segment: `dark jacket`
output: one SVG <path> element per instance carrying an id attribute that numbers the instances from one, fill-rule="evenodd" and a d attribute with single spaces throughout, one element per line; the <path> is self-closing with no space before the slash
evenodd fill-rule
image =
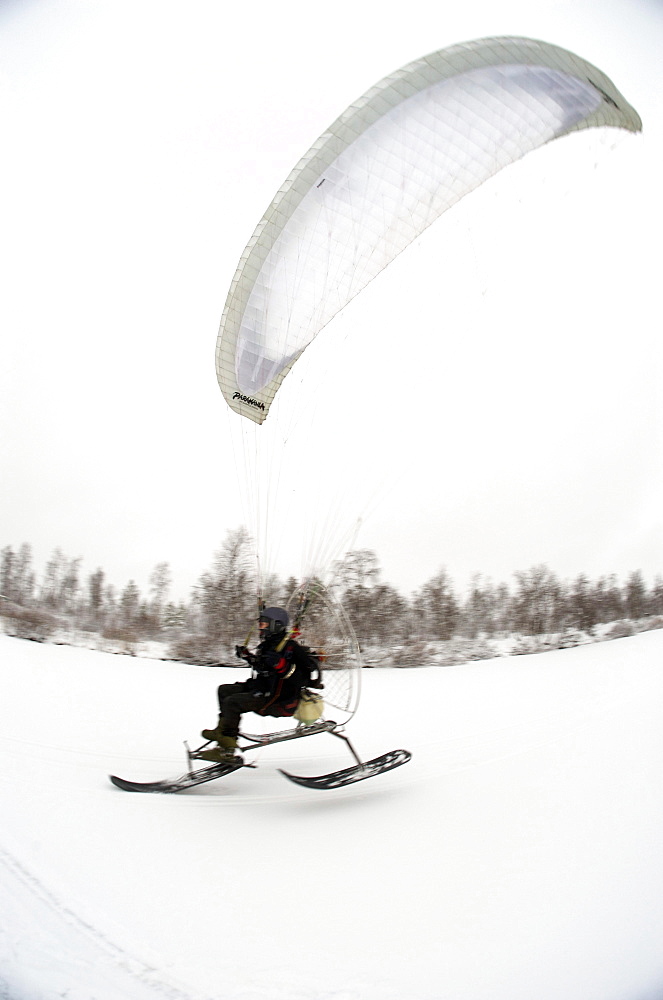
<path id="1" fill-rule="evenodd" d="M 259 644 L 251 662 L 254 672 L 254 690 L 268 696 L 266 704 L 259 710 L 259 714 L 283 716 L 291 715 L 295 711 L 301 695 L 301 689 L 310 681 L 310 659 L 306 651 L 293 639 L 287 639 L 283 645 L 283 637 L 268 637 Z"/>

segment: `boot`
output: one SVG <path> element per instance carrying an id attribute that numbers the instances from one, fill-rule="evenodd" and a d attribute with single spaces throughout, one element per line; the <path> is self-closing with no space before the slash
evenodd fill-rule
<path id="1" fill-rule="evenodd" d="M 202 729 L 201 735 L 205 740 L 212 741 L 219 741 L 223 735 L 223 719 L 219 715 L 219 719 L 215 728 L 211 729 Z"/>
<path id="2" fill-rule="evenodd" d="M 221 735 L 218 739 L 218 746 L 201 752 L 196 757 L 217 763 L 224 763 L 238 759 L 238 755 L 234 754 L 237 747 L 237 738 L 235 737 Z"/>

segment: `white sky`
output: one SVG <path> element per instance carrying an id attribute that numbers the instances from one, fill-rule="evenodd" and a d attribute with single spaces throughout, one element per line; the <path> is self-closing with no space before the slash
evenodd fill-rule
<path id="1" fill-rule="evenodd" d="M 288 493 L 314 477 L 347 499 L 347 523 L 363 512 L 366 499 L 399 474 L 362 526 L 355 545 L 376 549 L 385 579 L 407 593 L 444 566 L 461 587 L 474 571 L 507 581 L 513 572 L 543 561 L 562 576 L 643 570 L 650 580 L 663 569 L 660 374 L 659 238 L 663 217 L 660 176 L 663 141 L 660 64 L 663 6 L 656 2 L 466 2 L 461 11 L 426 0 L 412 0 L 397 18 L 380 3 L 344 0 L 314 11 L 304 2 L 242 5 L 162 0 L 6 0 L 0 6 L 0 176 L 4 193 L 0 245 L 0 546 L 31 542 L 40 568 L 54 547 L 81 558 L 85 575 L 100 565 L 118 587 L 133 577 L 143 588 L 156 562 L 171 562 L 178 596 L 186 596 L 226 534 L 244 520 L 230 421 L 214 375 L 214 346 L 225 295 L 241 251 L 278 186 L 302 153 L 346 106 L 384 75 L 428 52 L 467 39 L 505 33 L 536 37 L 567 47 L 602 68 L 643 117 L 644 136 L 577 136 L 532 155 L 450 212 L 345 310 L 311 349 L 310 365 L 331 369 L 317 384 L 322 424 L 308 439 L 313 450 L 288 467 Z M 415 376 L 417 396 L 431 399 L 430 415 L 417 413 L 406 399 Z M 378 393 L 389 401 L 383 419 L 372 418 L 365 397 Z M 276 563 L 281 572 L 300 572 L 299 554 Z"/>

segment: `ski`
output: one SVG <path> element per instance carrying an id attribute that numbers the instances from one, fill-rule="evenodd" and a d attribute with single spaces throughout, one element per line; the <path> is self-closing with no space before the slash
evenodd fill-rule
<path id="1" fill-rule="evenodd" d="M 245 766 L 255 766 L 245 763 L 239 756 L 235 760 L 225 763 L 214 764 L 208 767 L 190 771 L 176 778 L 147 782 L 140 782 L 128 780 L 114 775 L 109 776 L 112 783 L 117 787 L 125 791 L 148 793 L 162 793 L 167 794 L 179 792 L 225 776 Z"/>
<path id="2" fill-rule="evenodd" d="M 295 775 L 281 769 L 280 773 L 290 781 L 308 788 L 331 789 L 345 786 L 377 775 L 393 769 L 410 761 L 411 755 L 409 751 L 403 750 L 393 750 L 369 761 L 360 763 L 344 769 L 326 774 L 310 777 Z"/>
<path id="3" fill-rule="evenodd" d="M 242 749 L 249 750 L 255 747 L 267 746 L 278 742 L 295 739 L 326 732 L 334 733 L 339 728 L 336 722 L 323 720 L 306 726 L 299 726 L 293 729 L 263 734 L 255 734 L 241 733 L 240 738 L 251 745 Z"/>

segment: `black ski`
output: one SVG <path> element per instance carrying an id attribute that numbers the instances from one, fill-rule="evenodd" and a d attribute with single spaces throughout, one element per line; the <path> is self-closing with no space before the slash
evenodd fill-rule
<path id="1" fill-rule="evenodd" d="M 369 761 L 360 763 L 338 771 L 322 775 L 310 777 L 294 775 L 281 769 L 280 773 L 289 780 L 305 787 L 322 789 L 326 790 L 345 786 L 380 774 L 407 763 L 411 758 L 410 752 L 405 750 L 393 750 Z"/>
<path id="2" fill-rule="evenodd" d="M 334 733 L 338 728 L 337 722 L 329 720 L 323 720 L 306 726 L 300 725 L 292 729 L 263 734 L 255 734 L 241 733 L 240 738 L 251 745 L 245 747 L 241 746 L 243 750 L 249 750 L 258 747 L 271 745 L 278 742 L 300 738 L 326 732 Z"/>
<path id="3" fill-rule="evenodd" d="M 163 793 L 167 794 L 182 791 L 200 784 L 223 777 L 244 766 L 254 766 L 246 763 L 238 756 L 235 760 L 225 763 L 214 764 L 208 767 L 190 771 L 176 778 L 149 782 L 140 782 L 128 780 L 114 775 L 109 776 L 112 783 L 117 787 L 125 791 L 148 793 Z"/>

